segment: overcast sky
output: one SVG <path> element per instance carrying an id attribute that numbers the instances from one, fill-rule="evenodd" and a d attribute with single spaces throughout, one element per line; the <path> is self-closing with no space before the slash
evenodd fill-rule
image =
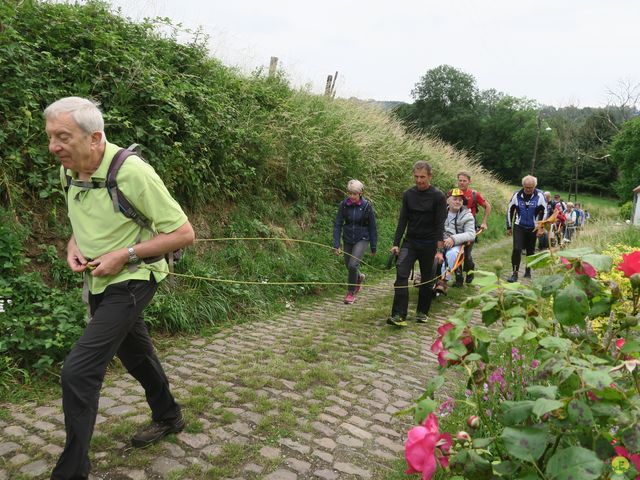
<path id="1" fill-rule="evenodd" d="M 607 89 L 618 91 L 620 81 L 636 84 L 640 82 L 640 0 L 332 0 L 319 1 L 289 0 L 108 0 L 115 6 L 122 7 L 123 13 L 135 20 L 148 16 L 166 16 L 189 27 L 201 27 L 210 37 L 210 50 L 213 56 L 246 72 L 262 67 L 268 68 L 270 56 L 276 56 L 294 86 L 308 85 L 313 93 L 323 93 L 327 75 L 338 71 L 337 96 L 367 99 L 411 101 L 411 89 L 426 71 L 442 64 L 448 64 L 474 76 L 480 89 L 492 88 L 517 97 L 526 97 L 548 105 L 602 106 L 608 102 Z"/>

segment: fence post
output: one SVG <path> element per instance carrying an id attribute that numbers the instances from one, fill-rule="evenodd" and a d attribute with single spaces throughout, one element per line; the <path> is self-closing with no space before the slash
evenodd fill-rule
<path id="1" fill-rule="evenodd" d="M 270 58 L 269 73 L 269 77 L 273 77 L 275 74 L 277 69 L 278 57 L 273 56 Z"/>

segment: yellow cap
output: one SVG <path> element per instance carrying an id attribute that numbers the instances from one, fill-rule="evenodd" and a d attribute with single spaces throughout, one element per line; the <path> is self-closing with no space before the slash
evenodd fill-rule
<path id="1" fill-rule="evenodd" d="M 462 190 L 458 188 L 455 188 L 451 190 L 451 192 L 450 196 L 460 196 L 464 197 L 464 194 Z"/>

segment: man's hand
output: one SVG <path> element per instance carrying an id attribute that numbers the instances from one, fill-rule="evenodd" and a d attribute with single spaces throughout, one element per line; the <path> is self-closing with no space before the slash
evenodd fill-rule
<path id="1" fill-rule="evenodd" d="M 342 252 L 340 248 L 339 247 L 337 248 L 332 249 L 334 250 L 334 254 L 338 256 L 341 255 Z"/>
<path id="2" fill-rule="evenodd" d="M 93 267 L 92 275 L 96 277 L 107 276 L 111 276 L 120 273 L 129 260 L 128 250 L 124 248 L 103 255 L 88 263 L 89 268 Z"/>
<path id="3" fill-rule="evenodd" d="M 512 235 L 512 230 L 513 229 L 509 228 L 507 230 L 507 235 L 510 236 Z"/>
<path id="4" fill-rule="evenodd" d="M 390 248 L 390 253 L 391 253 L 397 256 L 399 255 L 399 247 L 397 246 L 392 246 L 391 250 Z"/>
<path id="5" fill-rule="evenodd" d="M 436 259 L 438 263 L 440 263 L 444 262 L 444 256 L 442 252 L 437 252 L 435 256 L 435 260 Z"/>
<path id="6" fill-rule="evenodd" d="M 73 272 L 80 273 L 85 271 L 87 267 L 87 261 L 80 251 L 73 236 L 68 242 L 67 249 L 67 261 L 69 266 Z"/>
<path id="7" fill-rule="evenodd" d="M 449 249 L 453 247 L 454 245 L 454 241 L 452 237 L 448 237 L 450 238 L 445 239 L 443 243 L 445 249 Z"/>
<path id="8" fill-rule="evenodd" d="M 487 224 L 488 223 L 484 222 L 480 225 L 480 229 L 483 231 L 486 231 L 488 228 Z"/>

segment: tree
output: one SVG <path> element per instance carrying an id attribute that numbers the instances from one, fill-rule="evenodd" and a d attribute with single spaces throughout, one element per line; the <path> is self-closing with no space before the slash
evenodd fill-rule
<path id="1" fill-rule="evenodd" d="M 624 201 L 632 199 L 632 189 L 636 187 L 640 181 L 640 116 L 623 124 L 620 132 L 614 137 L 610 153 L 613 161 L 617 166 L 619 174 L 615 187 L 619 197 Z"/>
<path id="2" fill-rule="evenodd" d="M 416 84 L 412 92 L 415 102 L 412 106 L 397 110 L 398 115 L 406 122 L 413 125 L 423 132 L 437 135 L 445 141 L 456 145 L 462 148 L 473 150 L 479 134 L 479 119 L 477 110 L 478 96 L 478 91 L 474 77 L 448 65 L 442 65 L 426 72 Z"/>

